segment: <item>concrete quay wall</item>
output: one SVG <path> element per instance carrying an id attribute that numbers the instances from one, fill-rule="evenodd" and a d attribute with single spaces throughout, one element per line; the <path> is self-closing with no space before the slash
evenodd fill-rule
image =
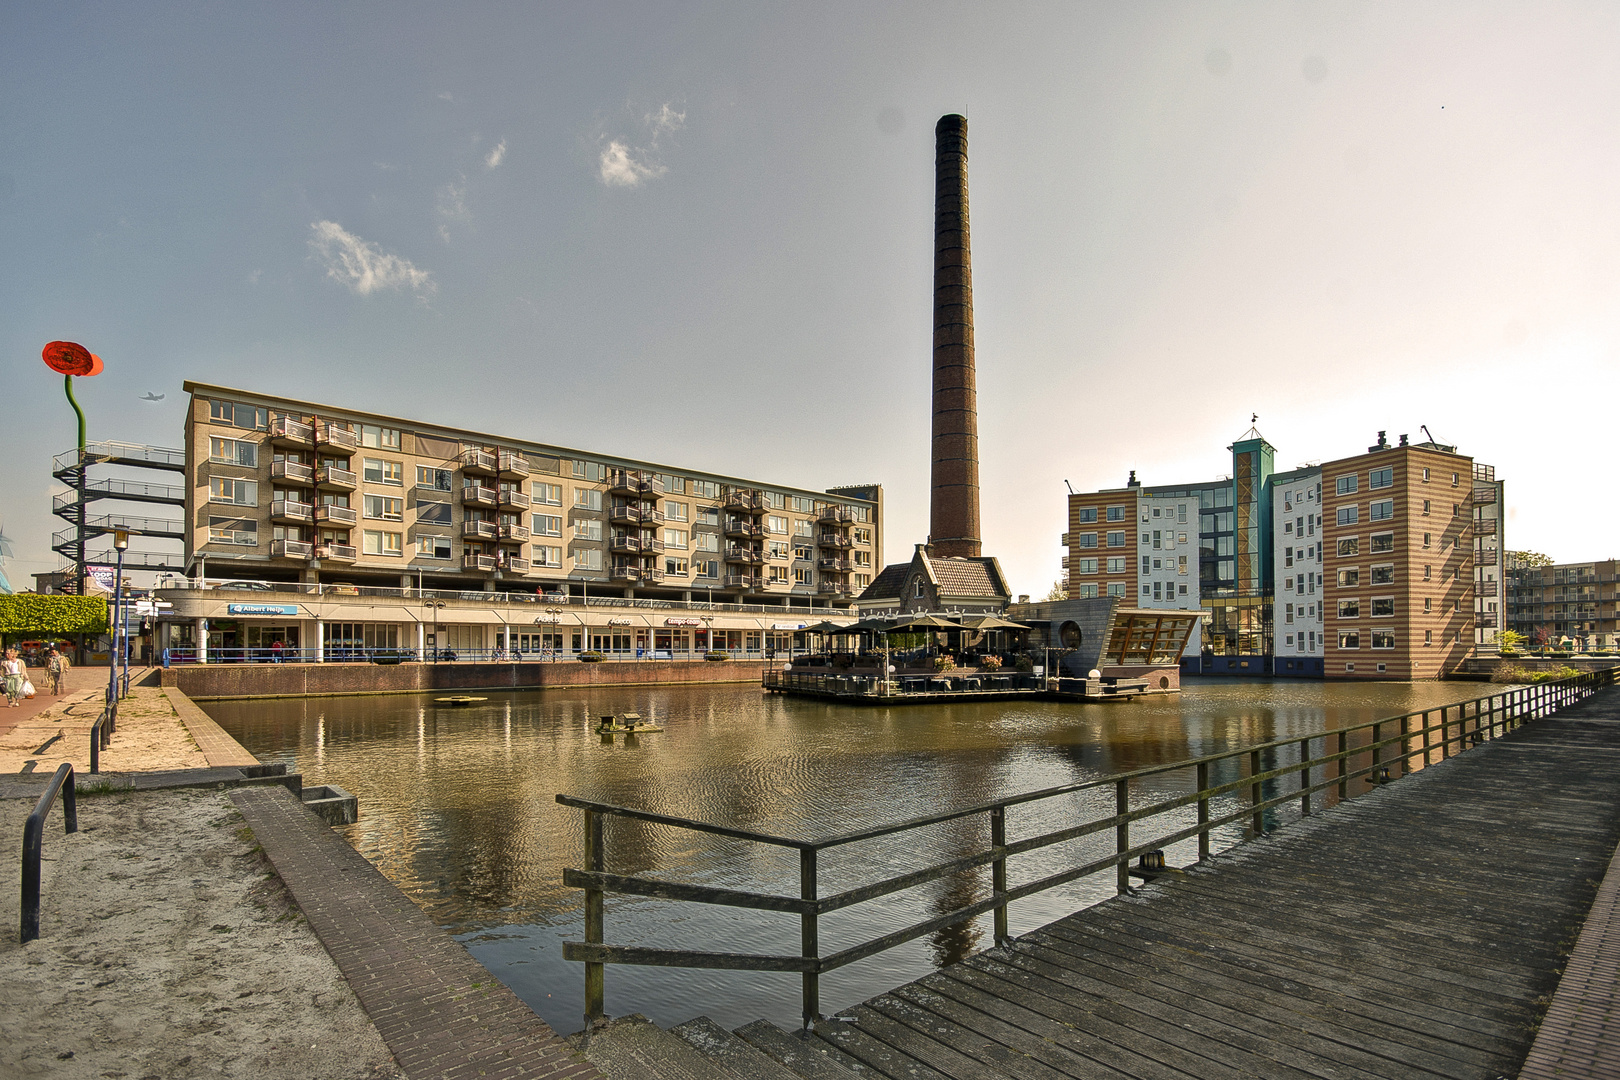
<path id="1" fill-rule="evenodd" d="M 185 665 L 161 672 L 162 686 L 176 688 L 194 700 L 388 694 L 448 690 L 502 689 L 538 689 L 560 687 L 690 684 L 759 683 L 766 667 L 777 668 L 780 662 L 764 661 L 634 661 L 591 663 L 568 661 L 552 663 L 461 663 L 378 665 L 367 663 Z"/>

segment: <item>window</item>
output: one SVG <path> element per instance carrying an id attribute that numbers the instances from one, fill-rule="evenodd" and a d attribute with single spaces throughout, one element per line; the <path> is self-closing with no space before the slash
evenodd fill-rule
<path id="1" fill-rule="evenodd" d="M 1395 572 L 1393 564 L 1374 565 L 1370 569 L 1370 580 L 1373 585 L 1394 584 Z"/>
<path id="2" fill-rule="evenodd" d="M 766 531 L 774 534 L 787 535 L 789 531 L 789 519 L 783 516 L 773 515 L 766 515 Z"/>
<path id="3" fill-rule="evenodd" d="M 1078 561 L 1078 573 L 1083 574 L 1097 574 L 1098 562 L 1097 558 L 1083 558 Z"/>
<path id="4" fill-rule="evenodd" d="M 1077 511 L 1077 521 L 1080 523 L 1094 523 L 1098 520 L 1097 509 L 1094 507 L 1080 507 Z"/>
<path id="5" fill-rule="evenodd" d="M 602 550 L 597 548 L 576 548 L 571 555 L 575 569 L 599 571 L 602 569 Z"/>
<path id="6" fill-rule="evenodd" d="M 579 520 L 574 523 L 574 535 L 576 540 L 600 541 L 603 537 L 602 521 L 596 520 Z"/>
<path id="7" fill-rule="evenodd" d="M 1125 532 L 1121 531 L 1112 531 L 1107 534 L 1107 545 L 1110 547 L 1119 547 L 1125 545 Z"/>
<path id="8" fill-rule="evenodd" d="M 1355 630 L 1349 630 L 1347 631 L 1339 631 L 1338 636 L 1338 648 L 1342 650 L 1352 650 L 1359 649 L 1359 631 Z"/>
<path id="9" fill-rule="evenodd" d="M 1360 616 L 1360 599 L 1342 599 L 1337 602 L 1338 618 L 1356 618 Z"/>
<path id="10" fill-rule="evenodd" d="M 257 481 L 235 479 L 226 477 L 212 477 L 210 481 L 210 502 L 252 506 L 257 506 Z"/>
<path id="11" fill-rule="evenodd" d="M 689 505 L 684 502 L 665 500 L 665 517 L 671 521 L 684 522 L 688 521 L 688 513 Z"/>
<path id="12" fill-rule="evenodd" d="M 1078 589 L 1078 598 L 1096 598 L 1098 595 L 1098 583 L 1081 583 Z"/>
<path id="13" fill-rule="evenodd" d="M 400 449 L 402 445 L 400 430 L 372 425 L 360 425 L 360 443 L 365 448 Z"/>
<path id="14" fill-rule="evenodd" d="M 531 545 L 531 556 L 533 567 L 562 568 L 563 547 L 557 545 Z"/>
<path id="15" fill-rule="evenodd" d="M 719 576 L 718 569 L 720 564 L 715 560 L 694 560 L 689 564 L 695 576 L 700 577 L 715 578 Z"/>
<path id="16" fill-rule="evenodd" d="M 1381 649 L 1392 650 L 1395 646 L 1395 633 L 1391 630 L 1372 630 L 1370 645 L 1372 649 Z"/>
<path id="17" fill-rule="evenodd" d="M 211 517 L 209 519 L 209 536 L 208 543 L 252 547 L 258 547 L 257 521 L 223 517 Z"/>
<path id="18" fill-rule="evenodd" d="M 1393 617 L 1395 613 L 1395 601 L 1393 597 L 1372 598 L 1370 613 L 1372 617 Z"/>
<path id="19" fill-rule="evenodd" d="M 1177 509 L 1177 520 L 1178 524 L 1185 524 L 1187 521 L 1187 508 L 1186 504 L 1178 504 Z"/>
<path id="20" fill-rule="evenodd" d="M 1422 508 L 1421 512 L 1423 516 L 1428 516 L 1431 514 L 1432 506 L 1432 501 L 1426 499 L 1422 501 Z"/>
<path id="21" fill-rule="evenodd" d="M 1428 646 L 1432 645 L 1432 630 L 1424 630 L 1424 645 Z"/>
<path id="22" fill-rule="evenodd" d="M 368 458 L 363 460 L 363 477 L 366 482 L 398 486 L 403 486 L 403 462 Z"/>
<path id="23" fill-rule="evenodd" d="M 793 577 L 796 584 L 808 585 L 813 583 L 813 575 L 810 567 L 793 567 Z M 916 585 L 918 597 L 923 596 L 923 583 L 919 580 Z"/>
<path id="24" fill-rule="evenodd" d="M 719 551 L 719 535 L 715 533 L 700 533 L 694 532 L 691 537 L 693 550 L 702 551 Z"/>
<path id="25" fill-rule="evenodd" d="M 663 540 L 667 547 L 686 549 L 688 545 L 688 534 L 686 529 L 665 528 L 663 532 Z"/>
<path id="26" fill-rule="evenodd" d="M 1379 533 L 1371 535 L 1370 552 L 1375 553 L 1386 553 L 1395 551 L 1394 534 L 1390 533 Z"/>
<path id="27" fill-rule="evenodd" d="M 534 482 L 532 485 L 533 499 L 535 503 L 550 505 L 562 505 L 562 485 L 543 482 Z"/>
<path id="28" fill-rule="evenodd" d="M 1460 474 L 1454 471 L 1451 475 L 1451 486 L 1456 488 L 1459 484 Z"/>
<path id="29" fill-rule="evenodd" d="M 1294 620 L 1294 612 L 1292 603 L 1287 603 L 1285 606 L 1285 623 L 1292 624 Z"/>
<path id="30" fill-rule="evenodd" d="M 1088 532 L 1079 534 L 1079 547 L 1083 549 L 1093 549 L 1097 547 L 1097 533 L 1093 532 Z"/>
<path id="31" fill-rule="evenodd" d="M 1186 575 L 1188 571 L 1188 558 L 1185 554 L 1178 556 L 1178 575 Z M 1181 593 L 1186 594 L 1186 586 L 1184 583 L 1181 587 Z"/>
<path id="32" fill-rule="evenodd" d="M 1426 483 L 1430 481 L 1430 469 L 1426 467 L 1421 470 L 1421 476 L 1422 482 Z"/>
<path id="33" fill-rule="evenodd" d="M 1284 564 L 1285 568 L 1293 566 L 1294 556 L 1294 550 L 1291 546 L 1285 549 L 1284 554 L 1285 559 Z"/>
<path id="34" fill-rule="evenodd" d="M 1107 592 L 1107 596 L 1123 598 L 1125 596 L 1126 588 L 1125 584 L 1121 582 L 1108 583 Z"/>
<path id="35" fill-rule="evenodd" d="M 401 556 L 403 552 L 403 533 L 375 530 L 363 530 L 363 554 L 383 556 Z"/>
<path id="36" fill-rule="evenodd" d="M 1430 533 L 1426 532 L 1422 534 L 1422 547 L 1425 549 L 1430 549 L 1432 541 Z"/>
<path id="37" fill-rule="evenodd" d="M 211 437 L 209 462 L 237 465 L 247 467 L 256 467 L 256 458 L 257 444 L 248 441 L 225 438 Z"/>
<path id="38" fill-rule="evenodd" d="M 1352 557 L 1359 554 L 1359 538 L 1353 537 L 1339 540 L 1337 543 L 1337 553 L 1339 557 Z"/>
<path id="39" fill-rule="evenodd" d="M 872 531 L 867 528 L 857 528 L 853 530 L 853 542 L 858 545 L 870 545 L 872 542 Z M 809 525 L 809 522 L 801 522 L 795 524 Z"/>
<path id="40" fill-rule="evenodd" d="M 1337 576 L 1337 583 L 1339 587 L 1344 588 L 1359 587 L 1359 568 L 1346 568 L 1338 571 Z"/>
<path id="41" fill-rule="evenodd" d="M 563 517 L 557 515 L 535 514 L 531 516 L 533 534 L 540 536 L 562 536 Z"/>
<path id="42" fill-rule="evenodd" d="M 769 559 L 787 561 L 790 557 L 790 549 L 788 543 L 784 541 L 768 541 L 766 547 L 766 554 Z M 862 565 L 869 565 L 870 553 L 860 553 L 867 555 L 868 562 Z"/>
<path id="43" fill-rule="evenodd" d="M 1386 499 L 1372 502 L 1369 507 L 1369 521 L 1380 521 L 1394 519 L 1394 499 Z"/>
<path id="44" fill-rule="evenodd" d="M 225 401 L 210 400 L 210 420 L 250 430 L 266 430 L 268 426 L 268 409 Z"/>
<path id="45" fill-rule="evenodd" d="M 1126 557 L 1112 557 L 1107 559 L 1107 573 L 1124 573 L 1128 572 Z"/>
<path id="46" fill-rule="evenodd" d="M 1337 524 L 1343 526 L 1356 524 L 1359 520 L 1359 507 L 1353 504 L 1337 508 L 1336 514 Z"/>
<path id="47" fill-rule="evenodd" d="M 447 502 L 426 501 L 418 499 L 416 506 L 416 519 L 419 524 L 431 524 L 448 525 L 452 523 L 453 517 L 451 504 Z"/>
<path id="48" fill-rule="evenodd" d="M 1151 572 L 1151 558 L 1147 556 L 1143 556 L 1140 560 L 1140 573 L 1145 576 Z"/>
<path id="49" fill-rule="evenodd" d="M 1109 522 L 1125 521 L 1125 506 L 1108 506 L 1106 513 L 1106 517 Z"/>
<path id="50" fill-rule="evenodd" d="M 403 498 L 366 495 L 364 499 L 364 517 L 371 519 L 398 521 L 403 519 Z"/>
<path id="51" fill-rule="evenodd" d="M 720 495 L 720 486 L 717 482 L 698 480 L 693 480 L 692 485 L 692 493 L 697 497 L 709 499 L 718 499 Z"/>
<path id="52" fill-rule="evenodd" d="M 415 487 L 443 491 L 451 491 L 451 470 L 441 469 L 436 469 L 430 466 L 417 465 L 416 470 L 416 476 Z"/>
<path id="53" fill-rule="evenodd" d="M 1161 531 L 1155 530 L 1152 535 L 1153 539 L 1152 545 L 1154 549 L 1161 549 Z"/>
<path id="54" fill-rule="evenodd" d="M 1285 534 L 1291 534 L 1293 531 L 1293 523 L 1290 521 L 1285 521 Z"/>
<path id="55" fill-rule="evenodd" d="M 602 507 L 602 492 L 594 489 L 575 488 L 574 508 L 592 511 L 600 511 Z"/>
<path id="56" fill-rule="evenodd" d="M 687 483 L 686 478 L 665 474 L 660 474 L 659 478 L 663 485 L 665 492 L 669 494 L 685 494 Z"/>
<path id="57" fill-rule="evenodd" d="M 667 575 L 685 577 L 689 573 L 688 561 L 684 558 L 666 557 L 664 569 Z M 780 568 L 772 568 L 773 577 Z"/>
<path id="58" fill-rule="evenodd" d="M 814 535 L 815 527 L 814 522 L 806 519 L 796 520 L 793 524 L 793 535 L 796 537 L 810 537 Z"/>
<path id="59" fill-rule="evenodd" d="M 813 512 L 813 503 L 811 499 L 803 496 L 793 496 L 791 502 L 792 508 L 796 513 L 807 514 Z"/>
<path id="60" fill-rule="evenodd" d="M 446 536 L 426 534 L 417 536 L 416 550 L 418 557 L 437 559 L 450 559 L 452 555 L 451 539 Z"/>
<path id="61" fill-rule="evenodd" d="M 1370 490 L 1376 490 L 1393 486 L 1393 467 L 1386 467 L 1381 469 L 1371 470 L 1368 475 L 1368 486 Z"/>
<path id="62" fill-rule="evenodd" d="M 777 492 L 764 492 L 764 499 L 765 503 L 769 508 L 780 509 L 784 509 L 787 504 L 787 495 Z"/>
<path id="63" fill-rule="evenodd" d="M 1432 569 L 1431 566 L 1426 564 L 1423 569 L 1423 580 L 1431 580 Z"/>
<path id="64" fill-rule="evenodd" d="M 1335 494 L 1341 496 L 1356 493 L 1358 489 L 1358 478 L 1354 475 L 1336 477 L 1335 486 Z"/>

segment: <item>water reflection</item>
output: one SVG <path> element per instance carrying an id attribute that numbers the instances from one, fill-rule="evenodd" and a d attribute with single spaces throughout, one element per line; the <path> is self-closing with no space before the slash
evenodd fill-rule
<path id="1" fill-rule="evenodd" d="M 579 1027 L 582 973 L 560 957 L 560 940 L 581 937 L 582 896 L 560 884 L 563 867 L 580 864 L 580 814 L 554 803 L 560 792 L 789 836 L 818 837 L 1029 791 L 1439 705 L 1478 695 L 1471 684 L 1341 684 L 1189 680 L 1182 697 L 1084 706 L 1041 702 L 879 709 L 763 696 L 755 687 L 668 687 L 500 693 L 472 707 L 450 708 L 422 696 L 210 703 L 207 711 L 263 760 L 288 762 L 311 783 L 335 783 L 360 795 L 362 819 L 345 830 L 352 843 L 440 924 L 463 936 L 475 955 L 561 1031 Z M 795 852 L 615 818 L 606 824 L 609 870 L 796 895 Z M 639 1011 L 668 1024 L 704 1011 L 730 1027 L 764 1016 L 790 1027 L 798 1022 L 797 976 L 614 968 L 607 976 L 609 1012 Z M 637 900 L 608 902 L 608 938 L 625 943 L 750 952 L 798 952 L 797 917 Z M 893 839 L 854 844 L 825 853 L 819 872 L 823 895 L 943 860 L 988 840 L 988 821 L 979 814 Z M 823 977 L 822 1002 L 830 1010 L 857 1001 L 988 945 L 988 915 Z M 838 912 L 824 919 L 819 933 L 825 955 L 989 895 L 987 868 Z M 1008 833 L 1015 840 L 1114 812 L 1111 786 L 1009 810 Z M 1113 893 L 1112 873 L 1081 880 L 1012 905 L 1011 929 L 1018 934 Z M 1016 860 L 1008 868 L 1014 887 L 1111 852 L 1111 829 Z M 604 740 L 595 733 L 596 716 L 629 710 L 666 725 L 666 733 Z M 1194 788 L 1192 769 L 1156 777 L 1132 793 L 1133 804 Z M 1232 760 L 1211 775 L 1215 782 L 1241 779 L 1243 763 Z M 1214 816 L 1242 809 L 1246 790 L 1212 805 Z M 1195 840 L 1169 849 L 1172 864 L 1196 858 Z M 1299 760 L 1296 746 L 1267 757 L 1264 768 Z M 1197 820 L 1189 806 L 1162 833 Z M 1216 846 L 1241 836 L 1242 820 L 1226 829 Z M 1288 787 L 1270 780 L 1268 797 Z"/>

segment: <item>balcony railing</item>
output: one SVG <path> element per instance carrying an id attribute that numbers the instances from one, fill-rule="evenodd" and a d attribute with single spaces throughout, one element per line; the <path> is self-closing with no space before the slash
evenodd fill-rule
<path id="1" fill-rule="evenodd" d="M 727 549 L 724 560 L 731 563 L 742 563 L 754 565 L 761 565 L 764 561 L 763 552 L 754 549 L 732 546 Z"/>
<path id="2" fill-rule="evenodd" d="M 477 448 L 467 448 L 462 451 L 461 458 L 461 466 L 464 473 L 474 473 L 495 474 L 498 470 L 498 456 Z"/>
<path id="3" fill-rule="evenodd" d="M 615 523 L 644 525 L 653 524 L 663 524 L 666 515 L 654 508 L 633 503 L 620 502 L 612 504 L 609 510 L 609 519 Z"/>
<path id="4" fill-rule="evenodd" d="M 359 438 L 355 432 L 346 427 L 331 421 L 323 421 L 315 424 L 316 441 L 319 446 L 335 447 L 351 451 L 359 448 Z"/>
<path id="5" fill-rule="evenodd" d="M 502 476 L 514 478 L 527 478 L 530 473 L 530 467 L 527 458 L 516 452 L 502 450 L 497 454 L 497 469 Z"/>
<path id="6" fill-rule="evenodd" d="M 316 507 L 315 513 L 315 520 L 323 524 L 344 527 L 355 525 L 358 519 L 357 513 L 353 508 L 336 505 L 323 505 Z"/>
<path id="7" fill-rule="evenodd" d="M 357 557 L 357 552 L 355 547 L 351 545 L 326 543 L 315 546 L 315 557 L 319 559 L 348 562 L 353 562 Z"/>
<path id="8" fill-rule="evenodd" d="M 764 536 L 764 530 L 762 526 L 746 519 L 736 518 L 727 518 L 724 528 L 725 536 L 736 538 L 759 538 Z"/>
<path id="9" fill-rule="evenodd" d="M 497 559 L 493 555 L 473 554 L 464 554 L 461 561 L 463 571 L 478 572 L 493 572 L 497 567 Z"/>
<path id="10" fill-rule="evenodd" d="M 1474 552 L 1474 565 L 1482 567 L 1485 566 L 1497 566 L 1499 559 L 1499 553 L 1497 549 L 1485 549 Z"/>
<path id="11" fill-rule="evenodd" d="M 307 560 L 312 557 L 314 549 L 312 543 L 301 541 L 284 539 L 271 541 L 271 557 L 276 558 L 282 558 Z"/>
<path id="12" fill-rule="evenodd" d="M 738 489 L 726 493 L 723 503 L 726 509 L 746 512 L 752 514 L 764 513 L 765 501 L 761 492 L 753 489 Z"/>
<path id="13" fill-rule="evenodd" d="M 818 542 L 820 546 L 830 548 L 847 548 L 851 546 L 851 542 L 848 537 L 838 533 L 830 533 L 824 532 L 819 535 Z"/>
<path id="14" fill-rule="evenodd" d="M 515 556 L 508 556 L 505 560 L 503 569 L 510 573 L 519 574 L 525 574 L 530 571 L 531 563 L 528 559 Z"/>
<path id="15" fill-rule="evenodd" d="M 837 506 L 830 506 L 823 509 L 820 514 L 818 520 L 824 524 L 841 525 L 853 524 L 855 517 L 853 510 L 847 507 Z"/>
<path id="16" fill-rule="evenodd" d="M 272 443 L 304 446 L 313 445 L 315 441 L 315 431 L 314 426 L 286 416 L 279 416 L 272 419 L 269 424 L 268 435 Z"/>
<path id="17" fill-rule="evenodd" d="M 747 589 L 756 590 L 762 587 L 763 582 L 760 577 L 749 575 L 727 575 L 724 579 L 724 587 L 728 589 Z"/>
<path id="18" fill-rule="evenodd" d="M 283 460 L 272 462 L 270 473 L 272 480 L 280 480 L 290 483 L 309 485 L 314 483 L 315 471 L 311 466 L 297 462 Z"/>
<path id="19" fill-rule="evenodd" d="M 1495 535 L 1498 530 L 1498 523 L 1496 518 L 1481 518 L 1474 521 L 1474 531 L 1477 536 Z"/>
<path id="20" fill-rule="evenodd" d="M 611 493 L 657 498 L 665 493 L 663 481 L 653 474 L 630 470 L 610 470 L 608 481 L 609 489 Z"/>
<path id="21" fill-rule="evenodd" d="M 315 518 L 315 505 L 289 500 L 273 500 L 271 506 L 271 518 L 274 522 L 299 524 L 312 522 Z"/>
<path id="22" fill-rule="evenodd" d="M 461 491 L 461 502 L 464 506 L 495 507 L 497 503 L 496 490 L 476 485 L 465 485 Z"/>
<path id="23" fill-rule="evenodd" d="M 1493 612 L 1480 612 L 1475 614 L 1475 625 L 1481 628 L 1495 628 L 1497 625 L 1497 614 Z"/>
<path id="24" fill-rule="evenodd" d="M 503 485 L 498 492 L 498 505 L 504 508 L 521 510 L 528 509 L 531 503 L 530 496 L 513 487 Z"/>
<path id="25" fill-rule="evenodd" d="M 818 568 L 823 571 L 847 571 L 851 569 L 851 563 L 847 560 L 834 557 L 826 557 L 818 559 Z"/>
<path id="26" fill-rule="evenodd" d="M 641 541 L 635 537 L 617 535 L 610 538 L 610 551 L 617 553 L 627 553 L 633 554 L 641 552 Z"/>
<path id="27" fill-rule="evenodd" d="M 1497 489 L 1493 486 L 1488 488 L 1475 488 L 1472 494 L 1472 500 L 1475 505 L 1483 505 L 1495 503 L 1497 500 Z"/>
<path id="28" fill-rule="evenodd" d="M 632 565 L 614 565 L 610 571 L 610 579 L 620 581 L 635 581 L 641 578 L 641 567 Z"/>
<path id="29" fill-rule="evenodd" d="M 317 486 L 326 488 L 355 489 L 358 483 L 357 475 L 353 471 L 333 466 L 322 465 L 317 472 L 316 479 Z"/>
<path id="30" fill-rule="evenodd" d="M 655 566 L 642 567 L 641 576 L 642 581 L 663 581 L 666 575 L 664 570 Z"/>
<path id="31" fill-rule="evenodd" d="M 641 550 L 645 553 L 661 553 L 666 550 L 666 546 L 663 541 L 652 537 L 643 537 L 641 540 Z"/>
<path id="32" fill-rule="evenodd" d="M 492 522 L 480 520 L 465 520 L 462 524 L 461 534 L 464 539 L 494 539 L 498 533 L 497 526 Z"/>
<path id="33" fill-rule="evenodd" d="M 511 524 L 501 524 L 499 528 L 499 539 L 508 542 L 521 542 L 526 541 L 530 538 L 531 530 L 526 526 Z"/>

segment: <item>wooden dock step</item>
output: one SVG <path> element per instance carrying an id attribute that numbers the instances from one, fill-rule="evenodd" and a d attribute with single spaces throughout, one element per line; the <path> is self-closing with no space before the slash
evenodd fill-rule
<path id="1" fill-rule="evenodd" d="M 806 1080 L 851 1080 L 858 1077 L 871 1077 L 871 1071 L 828 1044 L 803 1033 L 789 1033 L 763 1019 L 737 1029 L 735 1034 Z"/>
<path id="2" fill-rule="evenodd" d="M 747 1080 L 700 1053 L 685 1040 L 661 1029 L 639 1014 L 631 1014 L 570 1036 L 567 1040 L 596 1066 L 608 1080 Z"/>
<path id="3" fill-rule="evenodd" d="M 704 1015 L 674 1027 L 669 1032 L 685 1041 L 705 1057 L 724 1068 L 739 1080 L 799 1080 L 798 1075 L 748 1042 L 728 1031 Z"/>

